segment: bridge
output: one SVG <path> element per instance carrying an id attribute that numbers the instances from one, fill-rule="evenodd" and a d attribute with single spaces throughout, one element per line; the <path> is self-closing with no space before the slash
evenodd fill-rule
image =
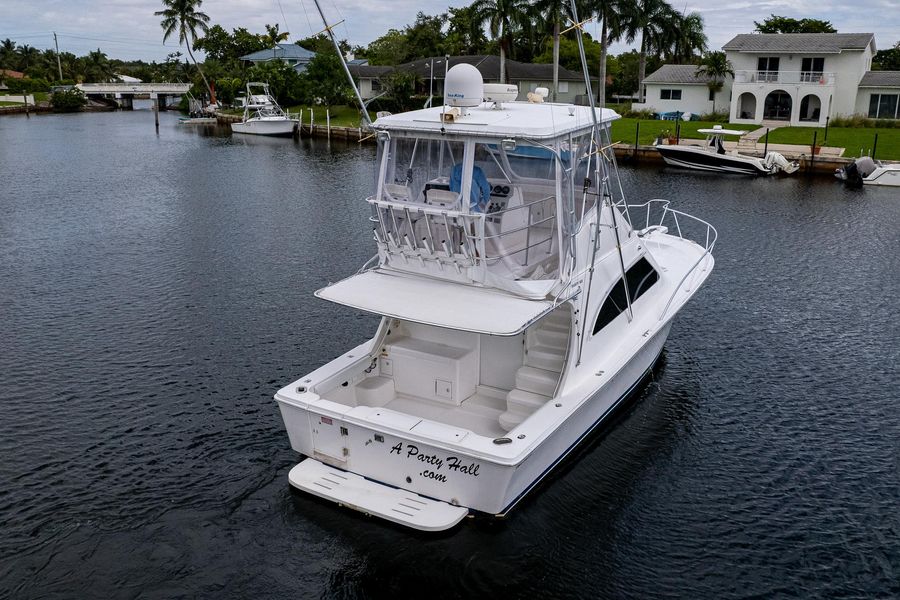
<path id="1" fill-rule="evenodd" d="M 122 83 L 115 82 L 111 83 L 84 83 L 76 85 L 87 97 L 102 98 L 112 100 L 122 109 L 132 109 L 134 97 L 147 97 L 157 100 L 159 110 L 166 110 L 168 97 L 180 96 L 188 92 L 191 87 L 189 83 Z"/>

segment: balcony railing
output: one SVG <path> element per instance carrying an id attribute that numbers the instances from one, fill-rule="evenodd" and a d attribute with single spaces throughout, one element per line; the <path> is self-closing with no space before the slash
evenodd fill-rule
<path id="1" fill-rule="evenodd" d="M 822 85 L 833 86 L 835 79 L 835 73 L 831 72 L 811 71 L 770 71 L 748 70 L 735 71 L 734 78 L 734 83 L 770 83 L 793 84 Z"/>

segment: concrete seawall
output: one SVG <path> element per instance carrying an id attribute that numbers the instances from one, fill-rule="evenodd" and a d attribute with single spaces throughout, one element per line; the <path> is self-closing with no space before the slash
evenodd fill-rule
<path id="1" fill-rule="evenodd" d="M 808 153 L 784 153 L 785 157 L 800 164 L 799 173 L 833 176 L 835 170 L 853 162 L 852 158 L 828 156 L 813 156 Z M 614 148 L 617 159 L 621 164 L 654 164 L 661 165 L 665 164 L 661 156 L 654 146 L 647 145 L 629 146 L 618 144 Z M 364 143 L 375 143 L 375 138 L 356 127 L 343 127 L 331 126 L 330 137 L 336 139 L 356 141 Z M 307 137 L 327 138 L 329 134 L 327 125 L 315 125 L 301 124 L 298 129 L 298 136 Z M 220 124 L 227 124 L 233 122 L 240 122 L 243 117 L 217 113 L 217 119 Z"/>

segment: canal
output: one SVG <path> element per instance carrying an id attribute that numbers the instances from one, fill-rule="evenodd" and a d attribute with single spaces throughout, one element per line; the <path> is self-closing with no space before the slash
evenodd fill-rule
<path id="1" fill-rule="evenodd" d="M 663 197 L 718 227 L 717 265 L 706 286 L 676 320 L 659 369 L 629 410 L 504 522 L 470 522 L 444 536 L 419 536 L 291 491 L 286 472 L 296 463 L 272 396 L 277 389 L 366 339 L 375 319 L 314 298 L 311 292 L 354 271 L 374 252 L 363 198 L 373 181 L 373 148 L 354 143 L 233 137 L 218 128 L 179 126 L 176 113 L 161 113 L 158 134 L 149 110 L 130 112 L 0 117 L 0 597 L 34 598 L 501 597 L 900 597 L 900 329 L 898 325 L 900 193 L 886 189 L 849 190 L 829 179 L 800 177 L 744 179 L 647 167 L 622 167 L 623 184 L 631 202 Z"/>

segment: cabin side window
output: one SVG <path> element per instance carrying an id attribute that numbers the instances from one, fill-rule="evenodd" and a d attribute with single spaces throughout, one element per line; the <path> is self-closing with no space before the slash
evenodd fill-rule
<path id="1" fill-rule="evenodd" d="M 632 304 L 659 280 L 659 275 L 646 259 L 642 257 L 626 271 L 626 276 Z M 596 334 L 610 323 L 620 314 L 627 309 L 625 286 L 623 280 L 619 278 L 600 308 L 592 333 Z"/>

